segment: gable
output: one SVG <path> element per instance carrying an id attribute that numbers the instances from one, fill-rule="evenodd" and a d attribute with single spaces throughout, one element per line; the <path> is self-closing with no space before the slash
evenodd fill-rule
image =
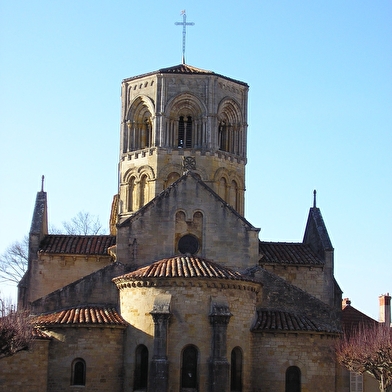
<path id="1" fill-rule="evenodd" d="M 189 253 L 202 257 L 235 269 L 245 268 L 256 264 L 258 257 L 258 235 L 259 229 L 253 227 L 244 217 L 239 214 L 221 198 L 206 184 L 189 171 L 167 189 L 118 226 L 117 241 L 117 260 L 125 264 L 132 264 L 135 268 L 150 264 L 155 261 L 176 255 L 187 253 L 179 245 L 181 239 L 187 235 L 190 239 L 195 238 L 196 250 L 190 249 Z"/>

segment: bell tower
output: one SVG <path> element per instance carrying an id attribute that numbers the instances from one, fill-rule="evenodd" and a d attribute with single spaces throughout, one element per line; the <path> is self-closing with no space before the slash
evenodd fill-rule
<path id="1" fill-rule="evenodd" d="M 121 96 L 122 102 L 122 114 L 119 168 L 119 200 L 118 211 L 120 220 L 128 217 L 146 204 L 189 170 L 194 173 L 239 213 L 244 214 L 245 169 L 246 161 L 248 84 L 184 64 L 180 65 L 133 77 L 123 80 Z"/>

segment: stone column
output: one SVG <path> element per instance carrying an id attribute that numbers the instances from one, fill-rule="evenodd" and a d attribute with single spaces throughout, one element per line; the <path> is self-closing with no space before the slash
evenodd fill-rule
<path id="1" fill-rule="evenodd" d="M 170 305 L 171 295 L 161 295 L 155 298 L 153 310 L 149 313 L 152 315 L 154 323 L 154 337 L 153 356 L 150 365 L 148 391 L 155 392 L 168 392 L 168 378 L 169 370 L 167 354 L 167 341 L 168 323 L 170 316 Z"/>
<path id="2" fill-rule="evenodd" d="M 212 337 L 210 362 L 209 366 L 210 372 L 210 392 L 224 392 L 228 391 L 230 387 L 229 376 L 229 363 L 227 359 L 227 326 L 232 315 L 230 312 L 226 298 L 222 297 L 217 298 L 211 298 L 211 310 L 209 316 L 213 331 Z"/>

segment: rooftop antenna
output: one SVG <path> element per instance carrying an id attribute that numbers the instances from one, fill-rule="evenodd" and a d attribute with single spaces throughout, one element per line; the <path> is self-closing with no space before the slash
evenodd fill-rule
<path id="1" fill-rule="evenodd" d="M 183 17 L 183 21 L 181 22 L 175 22 L 175 25 L 182 25 L 183 27 L 183 34 L 182 53 L 182 64 L 185 64 L 185 51 L 186 33 L 186 26 L 192 26 L 196 23 L 190 22 L 186 22 L 186 11 L 182 9 L 181 14 Z"/>

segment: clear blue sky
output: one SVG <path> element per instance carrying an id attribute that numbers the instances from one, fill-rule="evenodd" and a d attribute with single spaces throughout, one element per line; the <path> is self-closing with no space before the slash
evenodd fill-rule
<path id="1" fill-rule="evenodd" d="M 246 203 L 246 218 L 255 226 L 261 228 L 260 239 L 270 241 L 301 241 L 314 189 L 318 192 L 317 203 L 321 210 L 335 249 L 335 273 L 345 297 L 350 297 L 353 305 L 374 318 L 378 318 L 378 295 L 392 290 L 392 211 L 392 4 L 391 0 L 259 1 L 146 1 L 0 0 L 0 130 L 1 134 L 0 209 L 0 254 L 15 240 L 20 240 L 29 230 L 36 193 L 40 189 L 42 173 L 46 176 L 45 189 L 48 193 L 50 224 L 59 226 L 82 210 L 97 215 L 107 225 L 112 197 L 117 191 L 117 167 L 119 151 L 120 87 L 121 79 L 181 63 L 182 27 L 173 24 L 182 20 L 181 10 L 186 9 L 188 21 L 196 23 L 187 32 L 186 63 L 249 83 L 248 153 Z"/>

